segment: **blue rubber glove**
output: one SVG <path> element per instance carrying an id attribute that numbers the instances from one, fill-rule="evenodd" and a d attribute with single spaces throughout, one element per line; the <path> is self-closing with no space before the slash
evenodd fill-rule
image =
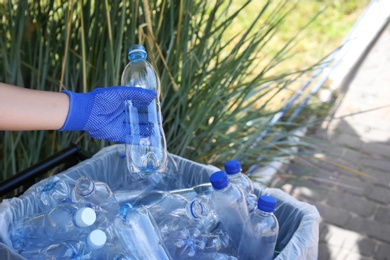
<path id="1" fill-rule="evenodd" d="M 88 93 L 77 93 L 66 90 L 61 92 L 68 94 L 70 101 L 70 105 L 68 114 L 65 122 L 60 131 L 82 130 L 86 131 L 89 135 L 97 139 L 101 139 L 113 142 L 125 143 L 129 138 L 130 132 L 130 128 L 126 118 L 125 107 L 125 100 L 134 100 L 146 102 L 151 102 L 157 95 L 156 91 L 139 88 L 118 86 L 119 87 L 98 88 Z"/>

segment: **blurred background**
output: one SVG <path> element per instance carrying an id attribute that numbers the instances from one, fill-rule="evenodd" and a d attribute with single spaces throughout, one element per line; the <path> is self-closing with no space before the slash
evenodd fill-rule
<path id="1" fill-rule="evenodd" d="M 304 153 L 306 147 L 313 147 L 307 140 L 303 141 L 292 139 L 299 129 L 316 126 L 327 113 L 335 97 L 335 92 L 324 102 L 318 99 L 317 93 L 311 93 L 307 83 L 317 81 L 315 73 L 320 74 L 328 65 L 333 53 L 341 47 L 344 39 L 368 4 L 370 0 L 264 1 L 228 1 L 224 0 L 202 1 L 157 0 L 143 1 L 67 1 L 55 0 L 15 1 L 8 0 L 0 2 L 0 81 L 22 87 L 51 91 L 66 89 L 79 92 L 87 92 L 96 87 L 107 87 L 119 84 L 122 71 L 127 63 L 127 50 L 130 45 L 138 43 L 145 45 L 149 55 L 148 59 L 158 71 L 161 81 L 162 91 L 161 95 L 164 125 L 169 152 L 182 156 L 191 160 L 221 167 L 226 160 L 235 158 L 241 161 L 245 170 L 253 166 L 260 167 L 279 158 L 284 158 Z M 81 132 L 35 131 L 23 132 L 4 132 L 0 133 L 0 159 L 1 179 L 4 180 L 75 143 L 92 154 L 111 143 L 95 140 Z M 309 96 L 304 109 L 294 112 Z M 329 82 L 325 82 L 320 88 L 327 88 Z"/>

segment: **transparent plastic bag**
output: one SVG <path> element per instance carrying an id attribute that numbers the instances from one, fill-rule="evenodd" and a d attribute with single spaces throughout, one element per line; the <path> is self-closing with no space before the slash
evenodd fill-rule
<path id="1" fill-rule="evenodd" d="M 197 163 L 169 153 L 167 172 L 163 175 L 149 176 L 153 179 L 144 179 L 128 173 L 126 168 L 125 150 L 123 145 L 114 145 L 103 149 L 91 158 L 55 176 L 66 181 L 71 190 L 80 176 L 88 176 L 93 179 L 107 183 L 119 201 L 127 200 L 139 193 L 132 193 L 135 189 L 150 190 L 156 189 L 173 190 L 187 188 L 200 184 L 209 182 L 209 176 L 220 169 L 214 166 Z M 277 206 L 275 214 L 278 219 L 280 227 L 276 249 L 278 253 L 275 259 L 317 259 L 318 249 L 320 215 L 314 206 L 297 200 L 279 189 L 265 188 L 255 184 L 255 195 L 270 195 L 277 199 Z M 41 183 L 36 183 L 21 196 L 10 199 L 4 199 L 0 206 L 0 259 L 24 259 L 12 249 L 8 233 L 9 224 L 19 218 L 39 214 L 41 210 L 37 202 L 35 190 Z"/>

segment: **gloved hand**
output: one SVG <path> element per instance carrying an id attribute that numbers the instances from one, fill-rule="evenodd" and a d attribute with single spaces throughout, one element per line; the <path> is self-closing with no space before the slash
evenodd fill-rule
<path id="1" fill-rule="evenodd" d="M 91 136 L 97 139 L 101 139 L 113 142 L 125 143 L 130 133 L 130 127 L 126 123 L 125 100 L 134 100 L 146 102 L 151 102 L 157 95 L 156 91 L 133 87 L 117 86 L 119 87 L 98 88 L 88 93 L 77 93 L 66 90 L 61 92 L 68 94 L 70 101 L 70 106 L 66 120 L 60 131 L 77 130 L 84 130 Z"/>

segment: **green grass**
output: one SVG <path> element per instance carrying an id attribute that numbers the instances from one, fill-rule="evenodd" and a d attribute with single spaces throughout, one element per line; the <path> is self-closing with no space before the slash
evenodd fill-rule
<path id="1" fill-rule="evenodd" d="M 266 53 L 277 53 L 280 47 L 292 38 L 298 34 L 300 39 L 294 43 L 295 45 L 292 51 L 293 55 L 284 62 L 278 65 L 277 70 L 271 71 L 278 74 L 281 71 L 293 71 L 301 69 L 311 65 L 327 55 L 340 46 L 343 40 L 347 35 L 358 18 L 371 1 L 369 0 L 309 0 L 295 1 L 297 0 L 288 2 L 285 8 L 292 8 L 285 20 L 278 29 L 278 33 L 267 46 Z M 261 9 L 261 1 L 253 1 L 250 6 L 242 11 L 237 18 L 238 22 L 232 27 L 231 33 L 234 34 L 240 32 L 249 25 Z M 233 5 L 235 9 L 239 8 L 242 1 L 234 1 Z M 311 18 L 317 15 L 319 16 L 308 25 L 307 25 Z M 268 61 L 265 55 L 259 58 L 264 58 Z"/>

